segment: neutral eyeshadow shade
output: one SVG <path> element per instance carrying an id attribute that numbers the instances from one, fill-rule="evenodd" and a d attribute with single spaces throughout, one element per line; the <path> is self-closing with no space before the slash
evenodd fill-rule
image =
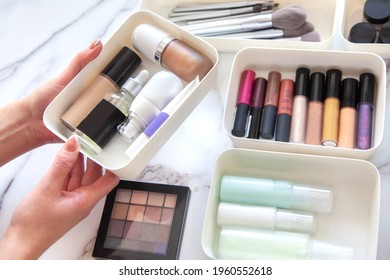
<path id="1" fill-rule="evenodd" d="M 145 210 L 145 206 L 139 205 L 130 205 L 129 210 L 127 214 L 127 220 L 132 221 L 137 221 L 141 222 L 143 219 Z"/>
<path id="2" fill-rule="evenodd" d="M 119 203 L 115 203 L 113 208 L 112 217 L 113 219 L 117 219 L 124 220 L 126 219 L 128 210 L 128 204 Z"/>
<path id="3" fill-rule="evenodd" d="M 171 224 L 173 219 L 174 211 L 172 208 L 164 208 L 162 212 L 161 223 L 162 224 L 166 225 L 170 225 Z"/>
<path id="4" fill-rule="evenodd" d="M 115 201 L 125 203 L 129 203 L 130 201 L 131 196 L 132 192 L 131 190 L 119 190 L 116 195 Z"/>
<path id="5" fill-rule="evenodd" d="M 143 224 L 142 224 L 140 240 L 144 241 L 155 242 L 157 238 L 159 225 L 155 224 L 149 224 L 145 223 Z"/>
<path id="6" fill-rule="evenodd" d="M 175 208 L 176 206 L 177 195 L 175 194 L 166 194 L 165 203 L 164 202 L 164 207 L 171 208 Z"/>
<path id="7" fill-rule="evenodd" d="M 125 224 L 125 222 L 123 221 L 115 220 L 111 220 L 108 228 L 107 235 L 113 237 L 122 237 L 123 232 Z"/>
<path id="8" fill-rule="evenodd" d="M 165 226 L 161 225 L 159 228 L 158 236 L 156 241 L 159 243 L 168 243 L 170 231 L 171 227 L 169 226 Z"/>
<path id="9" fill-rule="evenodd" d="M 127 222 L 124 231 L 124 237 L 128 239 L 139 239 L 141 235 L 142 223 L 136 222 Z"/>
<path id="10" fill-rule="evenodd" d="M 142 204 L 142 205 L 146 204 L 147 199 L 148 195 L 148 192 L 142 191 L 138 191 L 134 190 L 133 193 L 131 200 L 131 203 L 136 204 Z"/>
<path id="11" fill-rule="evenodd" d="M 158 207 L 147 206 L 145 211 L 144 222 L 147 223 L 160 223 L 161 216 L 162 212 L 162 208 Z"/>
<path id="12" fill-rule="evenodd" d="M 163 206 L 164 202 L 165 195 L 163 193 L 151 192 L 150 192 L 148 197 L 148 201 L 147 203 L 148 205 L 157 206 Z"/>

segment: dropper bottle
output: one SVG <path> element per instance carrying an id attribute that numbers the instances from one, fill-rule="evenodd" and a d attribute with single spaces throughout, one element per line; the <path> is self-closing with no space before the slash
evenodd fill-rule
<path id="1" fill-rule="evenodd" d="M 89 152 L 96 155 L 101 152 L 108 142 L 110 141 L 117 131 L 117 127 L 128 115 L 130 106 L 137 95 L 141 90 L 149 77 L 149 73 L 147 70 L 143 70 L 134 78 L 129 78 L 125 83 L 120 90 L 116 92 L 108 93 L 77 127 L 74 133 L 78 138 L 81 145 Z"/>

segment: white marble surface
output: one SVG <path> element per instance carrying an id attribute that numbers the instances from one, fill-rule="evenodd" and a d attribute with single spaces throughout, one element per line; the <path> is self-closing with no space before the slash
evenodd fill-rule
<path id="1" fill-rule="evenodd" d="M 29 93 L 38 86 L 55 75 L 63 69 L 77 52 L 85 48 L 98 37 L 105 42 L 129 15 L 139 8 L 140 0 L 125 0 L 107 1 L 87 0 L 83 1 L 71 0 L 52 1 L 44 0 L 0 0 L 0 105 L 7 103 Z M 233 146 L 224 131 L 222 121 L 224 104 L 230 68 L 234 54 L 220 54 L 219 78 L 214 89 L 206 97 L 153 159 L 140 176 L 140 180 L 191 186 L 192 193 L 184 236 L 182 244 L 181 259 L 208 259 L 201 248 L 201 237 L 203 218 L 207 201 L 208 189 L 215 161 L 223 150 Z M 0 168 L 0 236 L 4 233 L 15 207 L 28 191 L 32 189 L 51 163 L 60 146 L 56 144 L 42 147 L 28 153 Z M 91 259 L 91 251 L 93 247 L 103 205 L 103 200 L 94 209 L 89 217 L 78 225 L 56 243 L 43 255 L 41 259 Z M 390 259 L 390 140 L 389 119 L 387 115 L 385 126 L 385 134 L 382 144 L 370 161 L 376 165 L 381 175 L 381 214 L 378 253 L 378 259 Z M 387 106 L 390 110 L 389 100 Z"/>

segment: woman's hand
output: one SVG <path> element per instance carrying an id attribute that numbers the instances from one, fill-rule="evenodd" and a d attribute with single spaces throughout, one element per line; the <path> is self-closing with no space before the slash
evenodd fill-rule
<path id="1" fill-rule="evenodd" d="M 57 155 L 51 167 L 31 193 L 26 196 L 15 210 L 9 226 L 0 243 L 0 259 L 36 259 L 67 232 L 85 218 L 97 203 L 118 184 L 120 178 L 108 171 L 103 175 L 101 167 L 89 160 L 87 162 L 86 170 L 84 170 L 84 158 L 79 152 L 79 144 L 76 137 L 71 137 Z"/>
<path id="2" fill-rule="evenodd" d="M 89 48 L 77 54 L 66 69 L 59 75 L 46 83 L 37 89 L 31 94 L 8 104 L 0 108 L 0 145 L 1 149 L 0 158 L 0 166 L 33 149 L 48 143 L 60 142 L 60 139 L 47 129 L 43 122 L 43 114 L 46 108 L 49 104 L 74 77 L 91 61 L 96 58 L 102 49 L 102 43 L 98 40 L 91 44 Z"/>

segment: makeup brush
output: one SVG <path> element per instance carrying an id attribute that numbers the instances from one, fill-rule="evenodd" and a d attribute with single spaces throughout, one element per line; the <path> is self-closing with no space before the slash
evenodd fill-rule
<path id="1" fill-rule="evenodd" d="M 212 3 L 208 4 L 204 3 L 188 3 L 190 4 L 185 3 L 176 5 L 172 10 L 172 12 L 178 13 L 185 12 L 204 11 L 215 10 L 230 9 L 237 8 L 248 7 L 256 5 L 278 5 L 277 3 L 273 3 L 273 1 L 237 1 L 239 2 L 217 3 Z"/>
<path id="2" fill-rule="evenodd" d="M 289 5 L 270 14 L 262 14 L 243 19 L 234 19 L 217 21 L 201 24 L 197 24 L 182 26 L 182 28 L 196 35 L 200 35 L 204 36 L 208 34 L 223 33 L 227 33 L 260 29 L 264 29 L 273 27 L 288 30 L 297 29 L 305 23 L 306 19 L 306 12 L 301 6 L 295 5 Z"/>
<path id="3" fill-rule="evenodd" d="M 319 33 L 315 31 L 310 31 L 312 32 L 309 32 L 300 36 L 294 37 L 289 37 L 277 38 L 274 40 L 285 41 L 293 41 L 312 42 L 321 42 Z"/>
<path id="4" fill-rule="evenodd" d="M 224 10 L 207 12 L 183 13 L 170 13 L 168 16 L 170 21 L 175 22 L 185 21 L 198 20 L 225 17 L 235 15 L 241 15 L 251 13 L 259 13 L 263 11 L 269 10 L 271 9 L 262 5 L 256 5 L 256 6 L 244 8 Z"/>
<path id="5" fill-rule="evenodd" d="M 223 38 L 247 39 L 266 39 L 281 38 L 285 38 L 298 37 L 308 33 L 314 31 L 314 27 L 310 22 L 305 22 L 300 28 L 293 30 L 287 30 L 275 28 L 272 28 L 254 31 L 224 34 L 217 34 L 207 35 L 207 37 L 213 37 L 217 36 Z"/>

